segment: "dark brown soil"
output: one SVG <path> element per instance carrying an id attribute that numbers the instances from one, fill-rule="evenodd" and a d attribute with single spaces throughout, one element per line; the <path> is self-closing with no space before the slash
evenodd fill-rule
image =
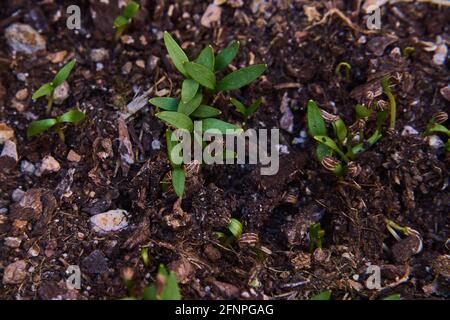
<path id="1" fill-rule="evenodd" d="M 6 0 L 0 10 L 0 121 L 14 129 L 20 160 L 13 169 L 0 171 L 0 277 L 8 265 L 18 260 L 26 261 L 26 277 L 18 284 L 1 284 L 0 299 L 45 299 L 60 298 L 115 299 L 128 295 L 121 274 L 126 267 L 132 267 L 137 290 L 154 281 L 158 265 L 162 263 L 177 272 L 183 297 L 187 299 L 235 299 L 239 298 L 306 299 L 321 291 L 332 290 L 332 299 L 378 299 L 397 292 L 405 299 L 449 298 L 449 222 L 448 157 L 443 150 L 433 149 L 421 135 L 401 135 L 404 125 L 410 125 L 422 134 L 433 112 L 449 110 L 449 103 L 439 91 L 449 82 L 449 62 L 440 66 L 433 63 L 433 52 L 426 51 L 424 41 L 435 42 L 438 35 L 449 44 L 450 8 L 429 4 L 398 4 L 382 6 L 382 31 L 365 34 L 366 26 L 363 12 L 351 1 L 246 1 L 242 8 L 223 3 L 220 23 L 207 28 L 199 24 L 208 1 L 140 1 L 143 9 L 126 34 L 134 39 L 132 45 L 113 41 L 111 25 L 118 12 L 116 1 L 81 1 L 82 29 L 76 33 L 66 28 L 65 9 L 72 1 L 60 1 L 39 5 L 32 1 Z M 260 80 L 233 94 L 248 104 L 261 95 L 265 102 L 247 125 L 253 128 L 280 128 L 280 106 L 285 98 L 294 115 L 294 133 L 282 130 L 281 143 L 288 146 L 289 153 L 281 156 L 278 176 L 260 176 L 259 167 L 254 165 L 204 166 L 187 184 L 186 196 L 180 206 L 173 191 L 163 192 L 160 182 L 169 170 L 164 141 L 165 126 L 154 117 L 155 109 L 148 105 L 127 120 L 127 126 L 136 158 L 127 175 L 121 168 L 117 116 L 135 96 L 156 85 L 158 90 L 167 89 L 174 96 L 182 81 L 167 58 L 161 35 L 165 29 L 182 42 L 182 46 L 192 57 L 210 42 L 217 51 L 235 38 L 241 41 L 241 50 L 233 65 L 238 66 L 266 62 L 269 69 Z M 357 158 L 362 172 L 355 178 L 336 179 L 315 160 L 313 140 L 309 139 L 303 144 L 291 143 L 306 127 L 306 102 L 313 98 L 324 110 L 341 115 L 348 124 L 354 119 L 354 104 L 361 102 L 383 74 L 400 75 L 402 81 L 393 89 L 398 105 L 396 134 L 386 135 L 372 148 Z M 62 50 L 68 51 L 66 61 L 75 56 L 77 64 L 69 79 L 70 96 L 63 104 L 53 109 L 55 116 L 76 105 L 87 114 L 87 120 L 78 126 L 67 126 L 65 144 L 52 132 L 30 139 L 26 139 L 26 128 L 32 120 L 45 117 L 45 100 L 31 101 L 31 93 L 51 78 L 60 65 L 49 62 L 49 55 Z M 47 50 L 33 56 L 11 55 L 3 30 L 16 21 L 34 26 L 47 40 Z M 111 209 L 125 209 L 131 216 L 128 229 L 100 237 L 90 228 L 89 217 Z M 260 241 L 255 248 L 236 243 L 228 247 L 221 246 L 214 232 L 223 230 L 232 216 L 243 223 L 245 233 L 256 233 Z M 414 255 L 413 240 L 396 241 L 385 227 L 386 218 L 416 230 L 423 236 L 423 251 Z M 19 165 L 24 159 L 35 164 L 50 154 L 61 164 L 61 171 L 39 177 L 22 173 Z M 17 210 L 11 196 L 16 188 L 34 191 L 43 208 L 39 216 Z M 322 22 L 308 21 L 303 5 L 314 6 L 321 17 L 336 7 L 355 24 L 352 29 L 335 13 Z M 80 265 L 83 277 L 79 292 L 68 291 L 64 284 L 68 265 Z M 308 228 L 313 222 L 320 222 L 325 234 L 322 250 L 309 251 Z M 383 291 L 366 288 L 366 269 L 369 264 L 381 266 Z M 217 101 L 226 121 L 241 123 L 242 119 L 224 98 Z M 90 49 L 105 48 L 109 54 L 101 71 L 89 57 Z M 345 60 L 352 65 L 350 84 L 334 73 L 335 65 Z M 19 90 L 24 88 L 30 92 L 22 110 L 14 109 L 12 101 Z M 415 47 L 414 53 L 408 59 L 394 54 L 396 48 Z M 18 249 L 7 246 L 5 240 L 8 236 L 23 239 Z M 139 254 L 144 246 L 149 247 L 149 265 L 145 267 Z M 81 162 L 70 162 L 66 158 L 71 149 L 81 156 Z M 161 141 L 161 150 L 153 150 L 150 143 L 156 139 Z M 17 79 L 19 73 L 29 73 L 25 83 Z M 124 75 L 123 66 L 132 63 L 131 71 Z M 29 248 L 39 249 L 37 256 L 29 255 Z M 27 220 L 26 228 L 20 228 L 18 220 Z M 92 20 L 91 9 L 101 17 Z M 256 11 L 250 3 L 261 3 Z"/>

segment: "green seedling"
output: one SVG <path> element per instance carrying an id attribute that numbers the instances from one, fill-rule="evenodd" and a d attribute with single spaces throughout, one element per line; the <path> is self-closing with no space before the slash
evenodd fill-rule
<path id="1" fill-rule="evenodd" d="M 320 223 L 314 223 L 310 225 L 309 230 L 310 248 L 310 252 L 312 252 L 317 248 L 322 248 L 322 240 L 325 234 L 325 231 L 321 229 L 321 227 Z"/>
<path id="2" fill-rule="evenodd" d="M 59 86 L 64 83 L 69 76 L 77 60 L 73 59 L 68 63 L 57 73 L 52 81 L 43 85 L 36 91 L 34 93 L 32 97 L 33 100 L 37 100 L 41 97 L 46 96 L 47 98 L 47 113 L 51 112 L 53 104 L 53 96 L 55 89 Z"/>
<path id="3" fill-rule="evenodd" d="M 62 125 L 65 123 L 71 123 L 75 125 L 79 124 L 79 123 L 85 119 L 85 114 L 77 109 L 73 109 L 58 117 L 34 121 L 31 123 L 27 129 L 27 137 L 30 138 L 34 136 L 38 135 L 50 129 L 50 128 L 54 128 L 55 131 L 58 135 L 62 142 L 64 142 L 65 138 L 64 134 L 62 130 Z"/>
<path id="4" fill-rule="evenodd" d="M 164 32 L 164 42 L 173 65 L 185 78 L 182 83 L 180 97 L 155 97 L 148 101 L 161 110 L 155 115 L 167 124 L 170 128 L 183 129 L 189 132 L 195 141 L 201 143 L 202 149 L 206 147 L 193 132 L 194 126 L 193 120 L 201 121 L 203 132 L 210 129 L 214 129 L 223 134 L 227 134 L 229 130 L 235 133 L 242 131 L 239 127 L 216 118 L 222 113 L 219 109 L 211 105 L 216 99 L 217 94 L 232 90 L 236 90 L 249 84 L 258 78 L 268 67 L 264 64 L 259 64 L 239 69 L 226 75 L 219 80 L 218 77 L 234 59 L 239 49 L 239 42 L 234 41 L 216 55 L 211 46 L 206 46 L 194 60 L 190 60 L 183 50 L 168 32 Z M 182 155 L 173 160 L 171 153 L 175 144 L 172 140 L 172 129 L 166 131 L 167 148 L 172 169 L 171 174 L 172 185 L 178 197 L 183 197 L 187 177 L 185 169 L 182 164 Z M 249 108 L 248 112 L 254 112 L 258 106 L 258 102 Z M 235 157 L 225 149 L 222 156 L 226 157 Z"/>
<path id="5" fill-rule="evenodd" d="M 389 129 L 391 130 L 395 130 L 396 114 L 396 101 L 394 96 L 389 86 L 389 77 L 385 76 L 381 81 L 381 85 L 384 93 L 388 98 L 390 107 L 390 116 Z"/>
<path id="6" fill-rule="evenodd" d="M 230 221 L 229 225 L 227 227 L 228 231 L 227 233 L 221 232 L 217 232 L 215 233 L 218 238 L 224 246 L 230 246 L 230 245 L 241 237 L 243 231 L 243 227 L 241 222 L 238 220 L 234 218 L 233 217 Z"/>
<path id="7" fill-rule="evenodd" d="M 397 293 L 395 293 L 383 298 L 382 300 L 401 300 L 401 295 Z"/>
<path id="8" fill-rule="evenodd" d="M 158 272 L 155 283 L 151 285 L 144 289 L 143 294 L 143 300 L 181 300 L 181 296 L 179 287 L 177 282 L 175 273 L 171 271 L 168 273 L 166 269 L 162 263 L 159 267 Z"/>
<path id="9" fill-rule="evenodd" d="M 262 102 L 262 101 L 261 97 L 260 97 L 252 103 L 249 107 L 245 107 L 243 103 L 242 103 L 238 100 L 234 98 L 230 98 L 231 103 L 236 107 L 237 111 L 241 113 L 243 115 L 244 119 L 244 124 L 246 123 L 252 114 L 256 112 L 256 111 L 260 106 Z"/>
<path id="10" fill-rule="evenodd" d="M 320 163 L 328 170 L 340 177 L 346 172 L 352 176 L 357 176 L 361 169 L 354 161 L 357 155 L 376 143 L 382 136 L 380 132 L 381 126 L 385 119 L 386 114 L 383 110 L 377 113 L 377 125 L 373 133 L 365 140 L 365 133 L 366 123 L 374 111 L 371 110 L 364 106 L 359 104 L 355 106 L 356 116 L 356 122 L 347 128 L 344 122 L 339 116 L 333 115 L 319 108 L 313 100 L 308 102 L 307 111 L 307 120 L 309 133 L 318 143 L 316 150 L 316 155 Z M 334 138 L 330 137 L 327 132 L 327 127 L 326 123 L 330 123 Z"/>
<path id="11" fill-rule="evenodd" d="M 340 62 L 337 66 L 335 70 L 335 73 L 338 75 L 342 74 L 341 73 L 341 69 L 344 68 L 345 68 L 345 79 L 346 83 L 350 83 L 350 78 L 351 66 L 349 63 L 345 62 Z"/>
<path id="12" fill-rule="evenodd" d="M 415 49 L 414 47 L 406 47 L 402 49 L 402 54 L 403 58 L 407 59 L 408 58 L 414 53 Z"/>
<path id="13" fill-rule="evenodd" d="M 310 300 L 331 300 L 331 290 L 327 290 L 327 291 L 320 292 L 320 293 L 315 295 L 310 298 Z"/>
<path id="14" fill-rule="evenodd" d="M 149 249 L 148 247 L 143 247 L 141 250 L 141 258 L 145 266 L 148 266 L 149 264 L 149 257 L 148 253 Z"/>
<path id="15" fill-rule="evenodd" d="M 122 13 L 122 14 L 117 17 L 114 22 L 114 27 L 116 30 L 115 38 L 116 42 L 120 38 L 127 27 L 131 24 L 132 20 L 136 15 L 139 10 L 139 4 L 133 1 L 130 1 L 125 8 Z"/>
<path id="16" fill-rule="evenodd" d="M 401 233 L 404 236 L 415 236 L 419 240 L 419 244 L 415 251 L 416 255 L 419 251 L 420 253 L 423 247 L 423 239 L 420 233 L 416 230 L 409 227 L 403 227 L 388 219 L 385 220 L 386 226 L 386 227 L 390 233 L 397 241 L 401 241 L 402 239 L 397 232 L 397 231 Z"/>
<path id="17" fill-rule="evenodd" d="M 445 112 L 438 112 L 434 114 L 432 118 L 429 122 L 424 133 L 424 136 L 429 136 L 434 134 L 441 135 L 445 135 L 447 138 L 447 140 L 444 147 L 445 147 L 446 152 L 450 152 L 450 131 L 446 126 L 445 128 L 444 124 L 448 119 L 448 114 Z"/>

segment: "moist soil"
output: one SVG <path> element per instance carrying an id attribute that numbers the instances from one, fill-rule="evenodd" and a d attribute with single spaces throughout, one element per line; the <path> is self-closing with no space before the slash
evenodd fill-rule
<path id="1" fill-rule="evenodd" d="M 242 1 L 229 1 L 221 6 L 221 19 L 207 28 L 200 23 L 208 1 L 140 1 L 142 10 L 119 42 L 113 40 L 112 22 L 119 12 L 116 1 L 80 1 L 82 28 L 76 31 L 66 28 L 66 9 L 70 1 L 41 2 L 8 0 L 0 7 L 0 121 L 13 128 L 20 161 L 13 168 L 0 170 L 0 277 L 5 276 L 5 267 L 18 260 L 26 262 L 25 275 L 17 284 L 1 283 L 0 299 L 116 299 L 128 296 L 123 274 L 132 271 L 135 295 L 154 280 L 160 263 L 175 271 L 184 299 L 307 299 L 320 292 L 331 289 L 333 299 L 379 299 L 398 292 L 403 299 L 444 299 L 449 297 L 449 227 L 448 156 L 442 148 L 433 148 L 422 134 L 435 111 L 448 111 L 449 103 L 441 92 L 449 81 L 448 62 L 437 66 L 429 49 L 438 37 L 449 44 L 450 9 L 429 3 L 384 5 L 381 10 L 382 30 L 368 31 L 364 14 L 357 1 Z M 269 68 L 262 77 L 249 86 L 231 93 L 246 104 L 261 96 L 264 103 L 246 125 L 250 128 L 282 128 L 280 142 L 288 148 L 280 157 L 280 170 L 276 176 L 261 176 L 259 165 L 205 165 L 187 181 L 186 194 L 180 204 L 172 190 L 164 190 L 161 182 L 170 169 L 165 148 L 165 125 L 154 117 L 156 110 L 148 103 L 126 120 L 135 162 L 127 168 L 121 160 L 118 114 L 127 112 L 127 104 L 140 95 L 177 95 L 182 79 L 169 60 L 162 41 L 162 32 L 168 30 L 192 58 L 209 43 L 218 51 L 236 38 L 242 48 L 232 64 L 236 67 L 265 62 Z M 306 104 L 312 98 L 324 110 L 341 116 L 348 125 L 355 119 L 354 105 L 366 102 L 367 93 L 378 86 L 380 77 L 389 73 L 398 80 L 393 90 L 398 105 L 396 133 L 383 131 L 383 139 L 356 159 L 362 171 L 355 177 L 337 178 L 321 166 L 315 156 L 315 141 L 303 135 L 306 131 Z M 33 102 L 30 96 L 41 84 L 51 81 L 54 73 L 73 57 L 78 61 L 69 79 L 70 96 L 52 109 L 55 116 L 77 106 L 88 116 L 79 126 L 65 126 L 65 144 L 52 131 L 27 140 L 25 130 L 32 120 L 47 118 L 44 98 Z M 16 22 L 29 24 L 44 36 L 48 48 L 33 55 L 13 54 L 6 43 L 4 29 Z M 129 226 L 122 231 L 99 235 L 91 227 L 89 217 L 116 208 L 129 212 Z M 221 244 L 214 232 L 225 231 L 231 217 L 242 221 L 244 233 L 255 233 L 259 240 L 256 244 L 237 241 L 228 246 Z M 34 192 L 44 212 L 38 217 L 17 209 L 11 195 L 15 189 Z M 25 160 L 36 165 L 50 154 L 60 163 L 60 171 L 38 176 L 25 173 L 20 164 Z M 386 218 L 420 232 L 424 248 L 416 254 L 417 236 L 403 236 L 398 242 L 386 228 Z M 221 119 L 241 125 L 243 119 L 228 102 L 228 94 L 215 101 L 222 110 Z M 322 248 L 310 251 L 308 227 L 317 221 L 325 231 Z M 81 266 L 81 290 L 68 289 L 65 283 L 68 265 Z M 367 287 L 369 264 L 381 267 L 381 289 Z M 343 60 L 352 66 L 349 82 L 335 72 L 336 65 Z M 90 60 L 91 49 L 105 48 L 109 54 L 100 64 Z M 26 87 L 29 93 L 19 109 L 13 102 L 17 92 Z M 64 50 L 68 53 L 61 63 L 53 63 L 50 55 Z M 22 240 L 18 247 L 6 246 L 6 239 L 14 236 Z M 280 120 L 287 106 L 294 116 L 286 118 L 292 130 Z M 140 255 L 142 248 L 148 247 L 149 261 L 145 266 Z M 405 58 L 397 50 L 413 46 L 414 52 Z M 406 124 L 419 132 L 415 135 L 401 134 Z M 70 150 L 82 157 L 78 162 L 66 159 Z"/>

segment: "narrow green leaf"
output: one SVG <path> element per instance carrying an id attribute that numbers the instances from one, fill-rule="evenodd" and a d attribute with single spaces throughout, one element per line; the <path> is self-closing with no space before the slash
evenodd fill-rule
<path id="1" fill-rule="evenodd" d="M 240 43 L 237 41 L 233 41 L 217 55 L 215 62 L 215 71 L 219 71 L 224 69 L 230 64 L 237 54 L 240 46 Z"/>
<path id="2" fill-rule="evenodd" d="M 203 49 L 199 55 L 196 60 L 196 64 L 197 63 L 204 66 L 209 69 L 209 70 L 214 71 L 214 65 L 215 61 L 213 49 L 210 45 Z"/>
<path id="3" fill-rule="evenodd" d="M 234 218 L 232 218 L 228 226 L 228 228 L 232 235 L 237 239 L 241 236 L 243 231 L 243 227 L 240 221 Z"/>
<path id="4" fill-rule="evenodd" d="M 338 140 L 341 144 L 343 144 L 345 139 L 347 136 L 347 132 L 348 132 L 345 124 L 342 119 L 338 119 L 332 123 L 335 134 Z"/>
<path id="5" fill-rule="evenodd" d="M 177 111 L 178 105 L 179 103 L 177 99 L 168 97 L 157 97 L 149 100 L 150 103 L 161 109 L 168 111 Z"/>
<path id="6" fill-rule="evenodd" d="M 185 79 L 182 84 L 181 98 L 181 102 L 186 103 L 193 99 L 197 92 L 199 87 L 199 83 L 196 81 L 192 79 Z"/>
<path id="7" fill-rule="evenodd" d="M 192 78 L 205 87 L 209 89 L 214 90 L 216 83 L 216 79 L 215 75 L 211 70 L 204 66 L 200 64 L 192 62 L 186 62 L 183 64 L 188 73 Z"/>
<path id="8" fill-rule="evenodd" d="M 114 27 L 117 28 L 121 28 L 125 26 L 129 23 L 129 20 L 125 17 L 121 15 L 119 15 L 114 21 Z"/>
<path id="9" fill-rule="evenodd" d="M 167 50 L 171 59 L 175 66 L 183 75 L 187 77 L 189 75 L 188 74 L 183 65 L 183 63 L 190 61 L 189 60 L 187 56 L 182 49 L 167 31 L 165 32 L 164 33 L 164 42 Z"/>
<path id="10" fill-rule="evenodd" d="M 310 300 L 330 300 L 331 298 L 331 292 L 332 291 L 328 290 L 320 293 L 311 297 Z"/>
<path id="11" fill-rule="evenodd" d="M 213 118 L 210 118 L 202 120 L 202 131 L 204 132 L 211 129 L 215 129 L 219 131 L 223 134 L 227 134 L 227 130 L 234 130 L 236 134 L 237 133 L 242 130 L 236 126 L 218 119 Z"/>
<path id="12" fill-rule="evenodd" d="M 337 153 L 342 157 L 344 161 L 348 162 L 349 160 L 337 145 L 332 139 L 326 136 L 314 136 L 314 139 L 319 142 L 326 145 L 328 147 Z"/>
<path id="13" fill-rule="evenodd" d="M 386 297 L 381 300 L 399 300 L 401 299 L 401 295 L 397 293 L 395 294 L 393 294 Z"/>
<path id="14" fill-rule="evenodd" d="M 175 191 L 175 192 L 179 198 L 182 198 L 184 193 L 186 176 L 185 177 L 185 173 L 182 168 L 177 168 L 172 171 L 172 184 Z"/>
<path id="15" fill-rule="evenodd" d="M 55 88 L 62 84 L 69 76 L 76 62 L 76 59 L 73 59 L 68 63 L 57 73 L 52 82 L 52 86 Z"/>
<path id="16" fill-rule="evenodd" d="M 311 100 L 308 103 L 307 110 L 308 130 L 311 136 L 322 136 L 326 135 L 326 131 L 325 122 L 317 105 L 315 101 Z"/>
<path id="17" fill-rule="evenodd" d="M 176 274 L 172 271 L 166 276 L 166 280 L 165 287 L 159 298 L 161 300 L 181 300 L 182 296 L 181 296 L 179 287 L 176 278 Z"/>
<path id="18" fill-rule="evenodd" d="M 77 124 L 84 120 L 85 118 L 85 114 L 82 112 L 76 109 L 73 109 L 65 113 L 58 117 L 57 118 L 57 122 L 61 123 L 63 122 L 67 122 Z"/>
<path id="19" fill-rule="evenodd" d="M 193 130 L 193 123 L 191 119 L 183 113 L 170 111 L 163 111 L 161 112 L 156 114 L 156 117 L 177 128 L 182 129 L 188 130 L 190 132 L 194 131 Z"/>
<path id="20" fill-rule="evenodd" d="M 319 143 L 316 148 L 316 155 L 320 163 L 326 156 L 331 156 L 332 154 L 332 150 L 329 149 L 325 144 Z"/>
<path id="21" fill-rule="evenodd" d="M 43 85 L 36 91 L 35 91 L 32 97 L 33 100 L 35 100 L 43 96 L 49 95 L 53 92 L 54 88 L 52 87 L 51 83 L 47 83 Z"/>
<path id="22" fill-rule="evenodd" d="M 134 17 L 137 13 L 139 9 L 139 4 L 133 1 L 130 1 L 123 11 L 123 16 L 128 19 L 130 19 Z"/>
<path id="23" fill-rule="evenodd" d="M 168 128 L 166 131 L 166 138 L 167 152 L 169 160 L 173 168 L 180 168 L 182 161 L 182 156 L 178 155 L 177 158 L 178 159 L 174 159 L 172 152 L 174 147 L 177 143 L 177 141 L 172 141 L 172 134 L 173 134 L 172 130 Z"/>
<path id="24" fill-rule="evenodd" d="M 27 137 L 29 138 L 33 136 L 37 135 L 49 129 L 54 126 L 57 122 L 56 119 L 45 119 L 41 120 L 35 121 L 30 124 L 27 129 Z"/>
<path id="25" fill-rule="evenodd" d="M 188 116 L 198 108 L 202 102 L 203 96 L 201 92 L 198 92 L 193 99 L 192 98 L 189 102 L 185 103 L 181 101 L 178 106 L 178 112 L 180 112 Z"/>
<path id="26" fill-rule="evenodd" d="M 230 101 L 236 108 L 238 112 L 239 112 L 245 116 L 247 116 L 247 110 L 245 106 L 238 100 L 234 98 L 231 98 Z"/>
<path id="27" fill-rule="evenodd" d="M 231 73 L 226 76 L 218 83 L 217 88 L 218 91 L 235 90 L 247 85 L 258 78 L 267 68 L 267 64 L 257 64 L 259 65 L 254 65 L 237 70 Z"/>
<path id="28" fill-rule="evenodd" d="M 370 116 L 372 112 L 373 111 L 369 109 L 363 105 L 359 104 L 358 103 L 355 107 L 356 113 L 358 118 L 363 119 L 364 119 Z"/>
<path id="29" fill-rule="evenodd" d="M 440 124 L 435 124 L 430 128 L 427 130 L 431 133 L 442 133 L 447 135 L 450 136 L 450 130 L 448 129 L 444 126 Z"/>
<path id="30" fill-rule="evenodd" d="M 221 114 L 221 112 L 219 109 L 206 105 L 201 105 L 190 115 L 197 118 L 206 118 L 215 117 Z"/>
<path id="31" fill-rule="evenodd" d="M 247 110 L 247 112 L 248 116 L 252 115 L 260 106 L 262 102 L 262 98 L 260 96 L 258 99 L 253 102 Z"/>

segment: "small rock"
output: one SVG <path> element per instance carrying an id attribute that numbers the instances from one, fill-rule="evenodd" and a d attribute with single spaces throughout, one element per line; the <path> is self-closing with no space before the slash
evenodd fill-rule
<path id="1" fill-rule="evenodd" d="M 128 226 L 127 215 L 128 217 L 128 212 L 120 209 L 115 209 L 117 210 L 112 210 L 92 216 L 90 219 L 91 224 L 94 231 L 101 234 L 105 234 L 111 232 L 122 230 Z"/>
<path id="2" fill-rule="evenodd" d="M 69 96 L 70 87 L 67 81 L 64 81 L 63 83 L 54 90 L 53 95 L 54 103 L 58 105 L 62 104 Z"/>
<path id="3" fill-rule="evenodd" d="M 434 149 L 440 149 L 444 147 L 444 143 L 440 138 L 440 137 L 436 135 L 432 135 L 432 136 L 427 137 L 427 140 L 430 147 Z"/>
<path id="4" fill-rule="evenodd" d="M 104 69 L 104 67 L 103 63 L 98 62 L 97 64 L 96 62 L 96 71 L 100 71 Z"/>
<path id="5" fill-rule="evenodd" d="M 26 108 L 25 104 L 21 102 L 14 98 L 13 98 L 11 102 L 11 107 L 15 109 L 20 113 L 24 112 Z"/>
<path id="6" fill-rule="evenodd" d="M 6 246 L 7 246 L 11 248 L 19 248 L 21 244 L 22 240 L 20 238 L 16 237 L 6 237 L 4 240 Z"/>
<path id="7" fill-rule="evenodd" d="M 138 67 L 142 69 L 145 69 L 145 61 L 141 59 L 140 59 L 135 62 Z"/>
<path id="8" fill-rule="evenodd" d="M 26 54 L 31 55 L 40 50 L 46 50 L 46 42 L 44 38 L 34 29 L 30 26 L 25 24 L 16 23 L 9 26 L 5 31 L 5 36 L 8 44 L 13 51 L 14 52 L 21 52 Z"/>
<path id="9" fill-rule="evenodd" d="M 391 249 L 393 257 L 396 262 L 401 264 L 405 263 L 415 254 L 416 254 L 421 245 L 420 239 L 416 235 L 411 235 L 394 244 Z"/>
<path id="10" fill-rule="evenodd" d="M 102 251 L 98 250 L 94 250 L 90 255 L 83 259 L 82 264 L 83 268 L 85 268 L 88 273 L 93 274 L 100 274 L 108 271 L 108 265 L 107 260 L 105 256 Z"/>
<path id="11" fill-rule="evenodd" d="M 282 99 L 280 109 L 281 114 L 282 112 L 282 116 L 279 121 L 280 123 L 280 127 L 290 133 L 293 133 L 294 121 L 294 116 L 290 108 L 289 107 L 289 99 L 287 93 L 288 92 L 285 92 Z"/>
<path id="12" fill-rule="evenodd" d="M 155 140 L 152 141 L 151 146 L 153 150 L 160 150 L 161 146 L 161 142 L 160 141 L 155 139 Z"/>
<path id="13" fill-rule="evenodd" d="M 439 65 L 444 65 L 448 54 L 448 48 L 446 44 L 444 43 L 442 43 L 437 46 L 434 56 L 433 54 L 433 60 L 434 64 Z"/>
<path id="14" fill-rule="evenodd" d="M 212 283 L 218 290 L 223 297 L 227 299 L 234 299 L 238 297 L 239 295 L 239 289 L 234 285 L 227 283 L 215 280 Z"/>
<path id="15" fill-rule="evenodd" d="M 394 43 L 398 40 L 396 37 L 388 36 L 379 36 L 371 39 L 367 44 L 367 48 L 374 53 L 378 57 L 382 56 L 386 48 L 390 45 Z"/>
<path id="16" fill-rule="evenodd" d="M 3 278 L 3 284 L 18 284 L 25 280 L 25 279 L 27 275 L 26 269 L 27 265 L 25 261 L 24 260 L 20 260 L 10 264 L 5 268 Z"/>
<path id="17" fill-rule="evenodd" d="M 35 175 L 39 177 L 44 174 L 49 173 L 58 172 L 60 169 L 60 165 L 58 161 L 54 158 L 52 156 L 48 155 L 42 161 L 35 172 Z"/>
<path id="18" fill-rule="evenodd" d="M 109 54 L 107 50 L 103 48 L 100 48 L 96 49 L 92 49 L 90 53 L 90 59 L 94 62 L 101 62 L 109 58 Z"/>
<path id="19" fill-rule="evenodd" d="M 27 252 L 27 254 L 31 257 L 35 257 L 39 256 L 40 252 L 40 248 L 37 244 L 33 244 L 35 245 L 31 246 Z"/>
<path id="20" fill-rule="evenodd" d="M 13 234 L 21 234 L 25 231 L 28 224 L 29 223 L 25 220 L 21 220 L 17 219 L 13 221 L 12 226 L 12 230 Z"/>
<path id="21" fill-rule="evenodd" d="M 20 171 L 25 174 L 29 175 L 33 175 L 34 173 L 36 168 L 35 167 L 32 163 L 26 160 L 23 160 L 20 165 Z"/>
<path id="22" fill-rule="evenodd" d="M 7 140 L 4 144 L 3 149 L 0 155 L 0 168 L 3 169 L 10 169 L 14 167 L 17 163 L 18 161 L 18 157 L 16 144 L 12 141 L 11 140 Z"/>
<path id="23" fill-rule="evenodd" d="M 55 64 L 62 62 L 64 60 L 68 53 L 66 50 L 62 50 L 64 51 L 57 51 L 59 52 L 49 54 L 47 57 L 49 61 Z"/>
<path id="24" fill-rule="evenodd" d="M 441 88 L 440 91 L 441 95 L 448 101 L 450 101 L 450 85 L 448 85 L 446 86 Z"/>
<path id="25" fill-rule="evenodd" d="M 411 135 L 418 135 L 419 133 L 416 129 L 410 126 L 406 125 L 406 127 L 405 125 L 401 134 L 402 136 Z"/>
<path id="26" fill-rule="evenodd" d="M 14 130 L 4 123 L 0 123 L 0 144 L 4 144 L 5 142 L 5 141 L 13 139 L 15 134 L 14 135 Z"/>
<path id="27" fill-rule="evenodd" d="M 149 58 L 147 63 L 150 71 L 153 71 L 159 63 L 160 62 L 160 58 L 155 56 L 151 55 Z"/>
<path id="28" fill-rule="evenodd" d="M 129 74 L 131 72 L 132 68 L 132 63 L 130 62 L 125 63 L 122 67 L 122 69 L 121 69 L 123 74 Z"/>
<path id="29" fill-rule="evenodd" d="M 31 220 L 39 218 L 42 212 L 41 189 L 30 189 L 25 193 L 19 202 L 12 205 L 10 209 L 11 211 L 11 217 L 15 219 Z"/>
<path id="30" fill-rule="evenodd" d="M 26 99 L 27 99 L 28 95 L 28 90 L 29 89 L 25 88 L 20 90 L 15 94 L 15 98 L 20 101 L 22 101 Z"/>
<path id="31" fill-rule="evenodd" d="M 210 28 L 212 23 L 216 22 L 220 22 L 222 10 L 217 4 L 213 3 L 211 3 L 207 8 L 204 13 L 201 19 L 201 25 L 205 27 Z"/>
<path id="32" fill-rule="evenodd" d="M 67 160 L 71 162 L 77 162 L 77 164 L 80 160 L 81 162 L 81 156 L 74 151 L 75 150 L 70 150 L 67 156 Z"/>
<path id="33" fill-rule="evenodd" d="M 25 194 L 26 193 L 22 190 L 18 188 L 16 189 L 12 192 L 12 193 L 11 197 L 14 202 L 17 202 L 21 200 Z"/>
<path id="34" fill-rule="evenodd" d="M 134 43 L 134 40 L 132 36 L 128 35 L 125 35 L 121 36 L 121 41 L 123 44 L 127 44 L 129 45 Z"/>

